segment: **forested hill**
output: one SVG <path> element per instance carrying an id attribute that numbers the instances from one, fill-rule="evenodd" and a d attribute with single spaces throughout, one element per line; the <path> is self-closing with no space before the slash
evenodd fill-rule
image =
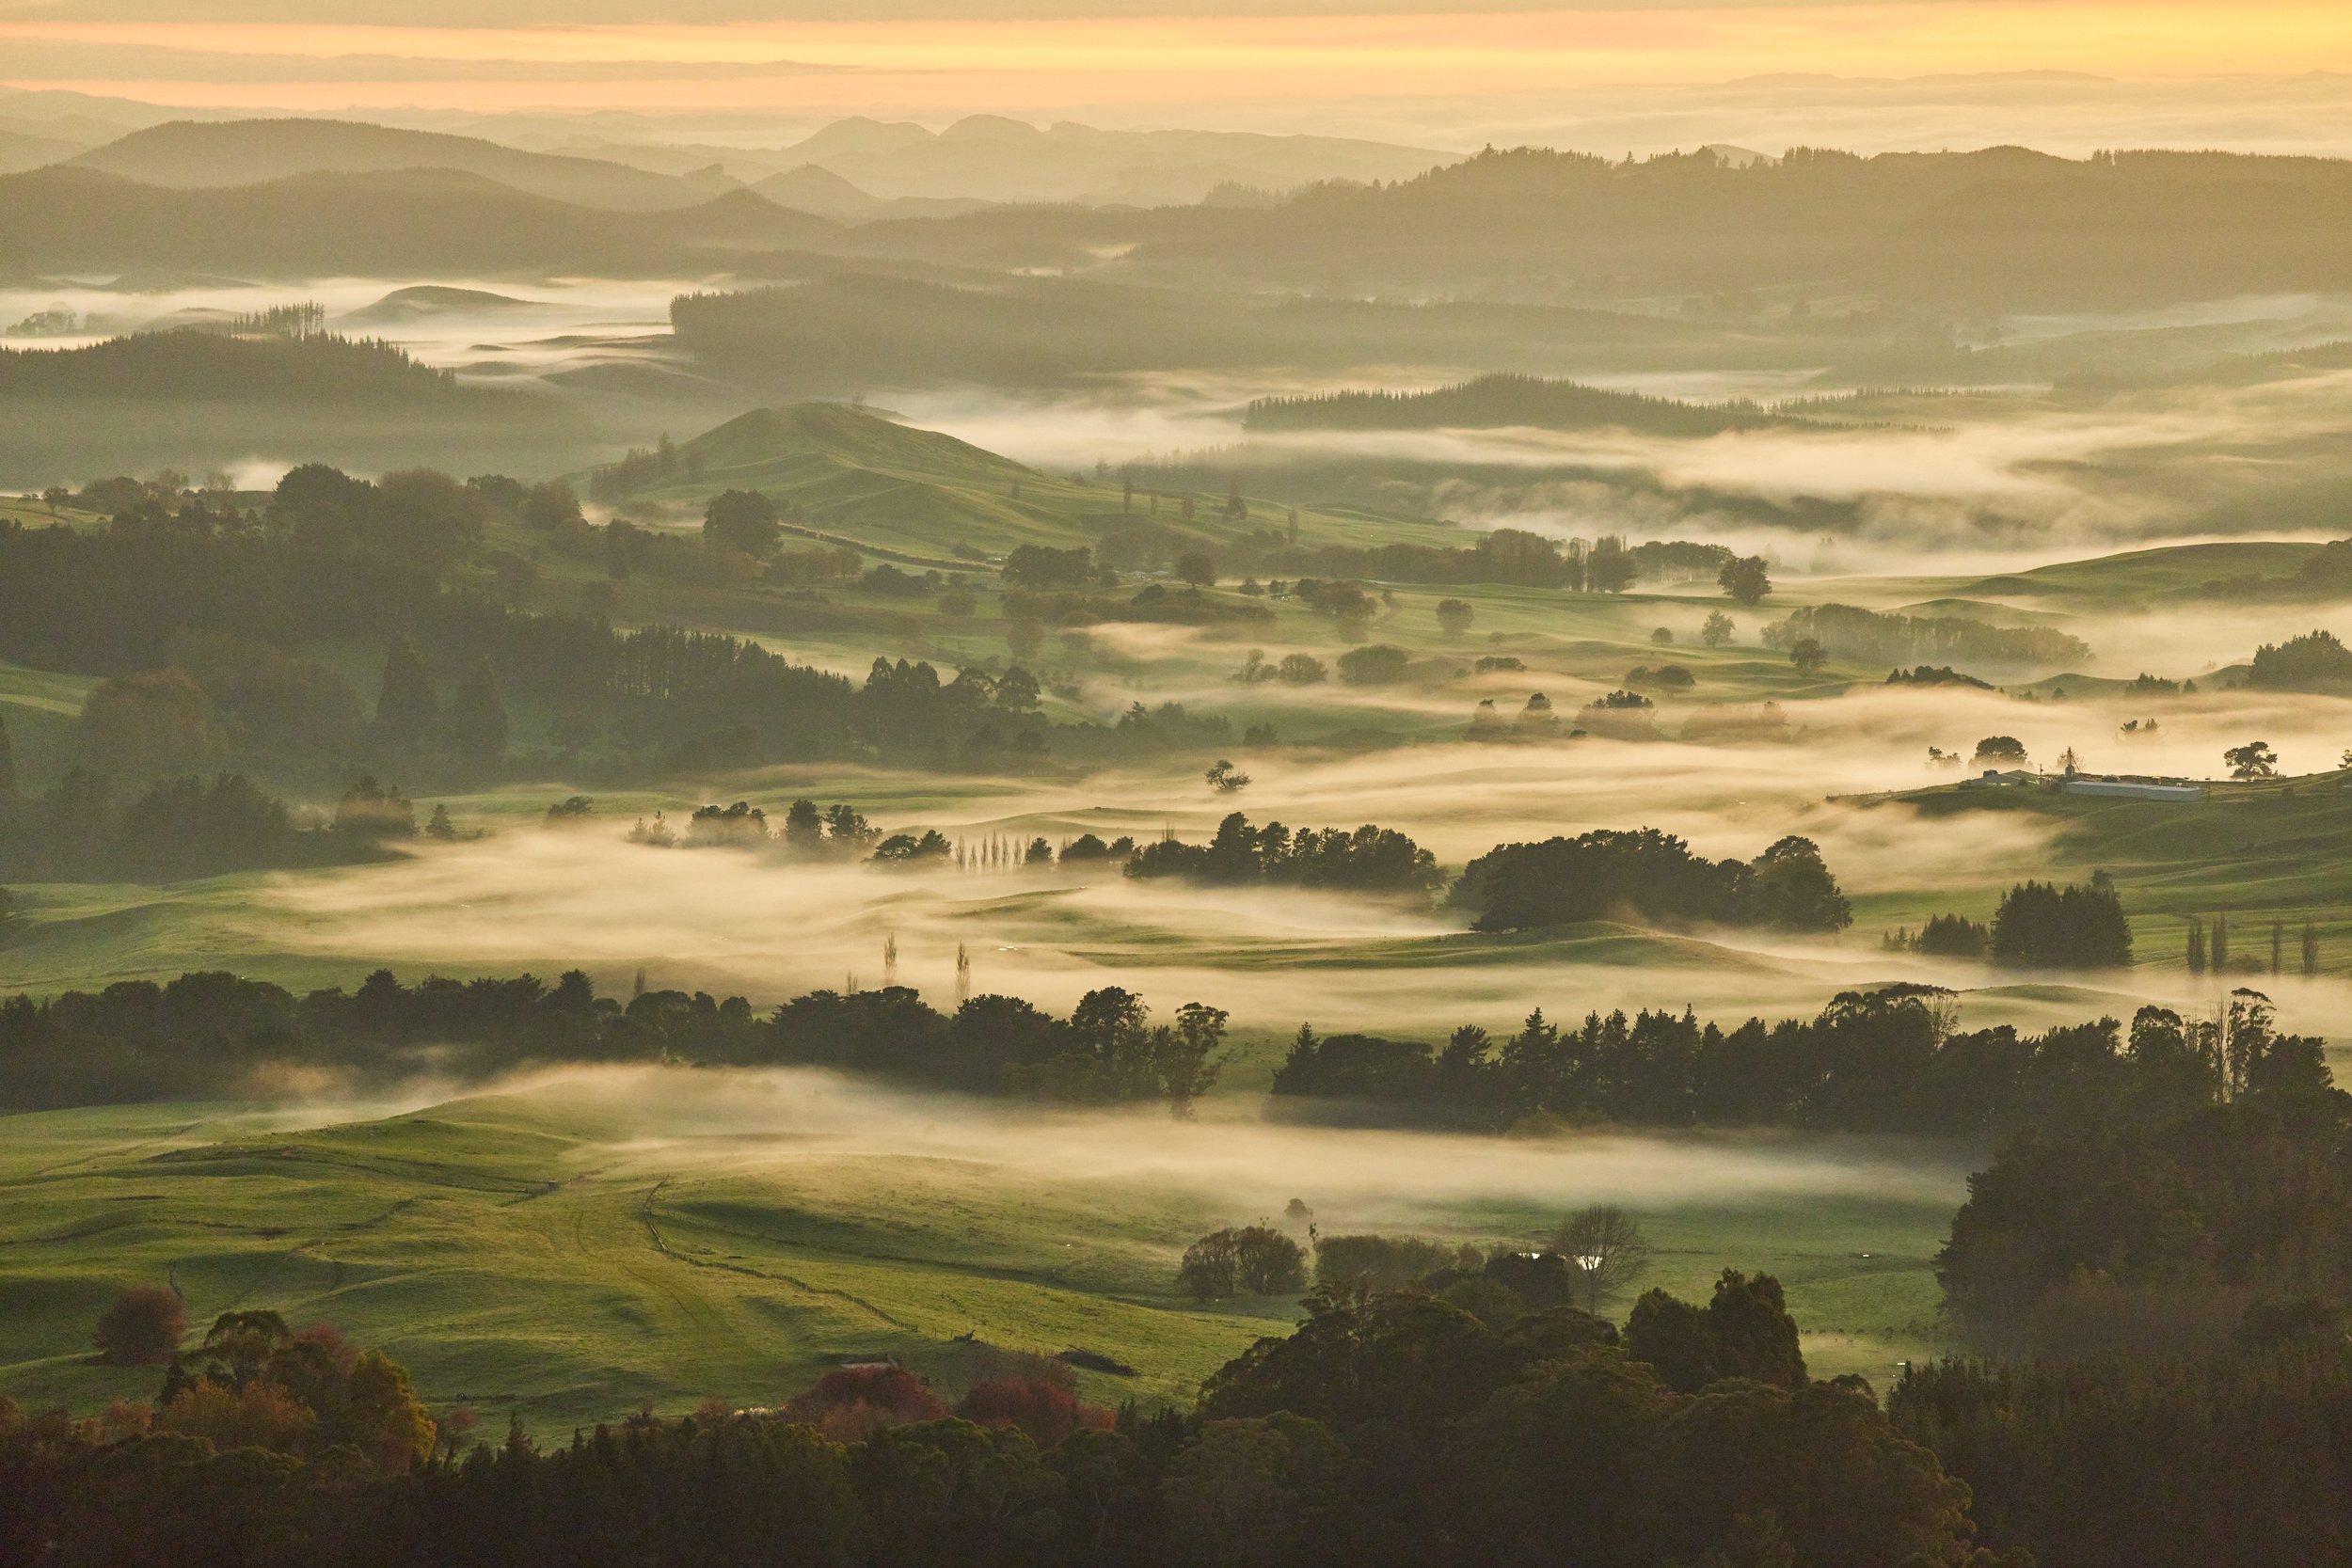
<path id="1" fill-rule="evenodd" d="M 448 372 L 421 364 L 393 345 L 319 333 L 305 337 L 240 336 L 186 328 L 136 334 L 71 350 L 0 350 L 0 397 L 314 399 L 410 402 L 492 398 L 510 403 L 514 395 L 460 388 Z"/>
<path id="2" fill-rule="evenodd" d="M 1534 427 L 1558 429 L 1613 428 L 1660 436 L 1700 436 L 1739 430 L 1807 425 L 1809 421 L 1774 416 L 1751 404 L 1705 404 L 1522 375 L 1498 374 L 1418 393 L 1351 389 L 1321 395 L 1262 399 L 1249 404 L 1244 422 L 1248 431 Z"/>
<path id="3" fill-rule="evenodd" d="M 679 212 L 627 213 L 597 210 L 531 194 L 477 174 L 443 169 L 306 174 L 262 183 L 217 189 L 183 189 L 137 182 L 93 169 L 59 166 L 0 178 L 0 273 L 46 274 L 163 267 L 239 276 L 488 276 L 526 270 L 569 269 L 602 276 L 700 276 L 736 251 L 817 245 L 840 232 L 837 224 L 784 210 L 742 190 Z"/>
<path id="4" fill-rule="evenodd" d="M 1851 285 L 2009 309 L 2201 297 L 2228 293 L 2352 286 L 2352 252 L 2341 241 L 2352 206 L 2352 163 L 2327 159 L 2161 152 L 2102 154 L 2078 162 L 2011 147 L 1963 153 L 1857 155 L 1800 148 L 1780 162 L 1731 168 L 1704 154 L 1629 164 L 1534 149 L 1496 151 L 1391 186 L 1318 188 L 1273 210 L 1220 213 L 1216 223 L 1144 245 L 1136 262 L 1158 269 L 1200 268 L 1270 280 L 1354 279 L 1433 284 L 1539 271 L 1651 292 Z"/>

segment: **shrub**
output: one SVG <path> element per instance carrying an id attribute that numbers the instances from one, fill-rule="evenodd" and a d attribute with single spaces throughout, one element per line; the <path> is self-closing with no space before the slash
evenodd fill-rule
<path id="1" fill-rule="evenodd" d="M 1392 645 L 1376 643 L 1348 651 L 1338 659 L 1339 673 L 1344 682 L 1354 685 L 1379 685 L 1391 683 L 1403 677 L 1409 660 L 1404 649 Z"/>
<path id="2" fill-rule="evenodd" d="M 813 1425 L 834 1441 L 855 1441 L 883 1428 L 946 1418 L 949 1411 L 929 1386 L 894 1362 L 840 1368 L 822 1376 L 816 1385 L 785 1405 L 784 1414 L 791 1420 Z"/>
<path id="3" fill-rule="evenodd" d="M 168 1364 L 177 1350 L 188 1325 L 184 1302 L 176 1291 L 165 1287 L 135 1286 L 125 1289 L 99 1319 L 92 1338 L 103 1361 L 121 1366 L 155 1366 Z"/>

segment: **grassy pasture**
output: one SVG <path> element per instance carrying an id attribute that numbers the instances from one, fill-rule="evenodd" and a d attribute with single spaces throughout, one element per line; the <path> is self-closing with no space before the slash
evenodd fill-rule
<path id="1" fill-rule="evenodd" d="M 436 1405 L 463 1399 L 549 1433 L 652 1403 L 674 1412 L 709 1396 L 772 1403 L 845 1357 L 892 1354 L 949 1386 L 960 1375 L 961 1336 L 1046 1354 L 1079 1345 L 1135 1366 L 1136 1378 L 1083 1373 L 1089 1398 L 1178 1401 L 1259 1334 L 1283 1332 L 1295 1310 L 1286 1299 L 1200 1308 L 1171 1292 L 1175 1259 L 1196 1234 L 1254 1216 L 1181 1186 L 1043 1176 L 990 1164 L 711 1132 L 644 1136 L 605 1106 L 535 1090 L 310 1128 L 227 1105 L 170 1105 L 17 1116 L 0 1124 L 0 1308 L 10 1327 L 0 1386 L 19 1399 L 90 1407 L 115 1396 L 147 1397 L 156 1374 L 95 1365 L 87 1350 L 90 1323 L 121 1284 L 170 1279 L 199 1322 L 230 1307 L 270 1306 L 297 1322 L 332 1321 L 406 1363 Z M 1896 1362 L 1940 1345 L 1931 1259 L 1958 1188 L 1947 1197 L 1720 1199 L 1651 1212 L 1656 1283 L 1699 1296 L 1723 1266 L 1768 1269 L 1784 1278 L 1818 1372 L 1861 1370 L 1883 1383 Z M 1423 1227 L 1455 1240 L 1533 1239 L 1557 1215 L 1523 1202 L 1457 1204 Z"/>

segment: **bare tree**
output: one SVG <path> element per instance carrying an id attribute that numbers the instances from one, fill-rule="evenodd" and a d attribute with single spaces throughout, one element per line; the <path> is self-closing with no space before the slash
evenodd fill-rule
<path id="1" fill-rule="evenodd" d="M 1645 1272 L 1652 1250 L 1638 1222 L 1623 1209 L 1613 1205 L 1594 1205 L 1565 1218 L 1553 1233 L 1549 1248 L 1567 1259 L 1583 1284 L 1588 1309 L 1597 1313 L 1603 1302 L 1624 1291 Z"/>

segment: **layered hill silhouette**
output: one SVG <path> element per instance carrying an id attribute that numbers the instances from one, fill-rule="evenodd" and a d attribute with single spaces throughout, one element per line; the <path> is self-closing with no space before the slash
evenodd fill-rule
<path id="1" fill-rule="evenodd" d="M 295 176 L 329 173 L 360 174 L 445 168 L 473 174 L 535 196 L 594 208 L 640 212 L 687 208 L 740 186 L 716 171 L 677 176 L 652 173 L 604 160 L 521 150 L 474 137 L 332 119 L 264 119 L 205 122 L 179 120 L 140 130 L 72 158 L 72 165 L 151 184 L 181 188 L 215 188 L 262 183 Z"/>
<path id="2" fill-rule="evenodd" d="M 696 276 L 718 264 L 718 252 L 779 249 L 831 243 L 840 229 L 826 219 L 790 213 L 739 188 L 695 206 L 654 212 L 603 211 L 525 192 L 479 174 L 445 169 L 308 173 L 262 183 L 215 189 L 149 185 L 100 169 L 67 164 L 0 178 L 0 209 L 11 216 L 0 230 L 0 273 L 123 272 L 156 266 L 243 277 L 441 276 L 572 269 L 606 276 Z"/>
<path id="3" fill-rule="evenodd" d="M 1963 153 L 1857 155 L 1799 149 L 1779 161 L 1734 166 L 1710 153 L 1629 164 L 1535 149 L 1493 151 L 1386 188 L 1315 190 L 1274 208 L 1219 210 L 1185 230 L 1144 238 L 1136 264 L 1274 282 L 1331 278 L 1422 287 L 1542 272 L 1650 292 L 1853 286 L 2004 310 L 2149 303 L 2245 292 L 2352 287 L 2352 162 L 2313 158 L 2176 152 L 2125 152 L 2075 161 L 2010 147 Z"/>
<path id="4" fill-rule="evenodd" d="M 1042 127 L 1000 116 L 974 115 L 935 132 L 911 122 L 886 122 L 856 117 L 834 122 L 782 152 L 794 164 L 820 166 L 878 198 L 977 198 L 995 201 L 1148 205 L 1198 202 L 1219 184 L 1241 183 L 1285 189 L 1322 181 L 1391 181 L 1418 175 L 1456 156 L 1436 150 L 1351 138 L 1186 130 L 1114 131 L 1066 121 Z"/>

